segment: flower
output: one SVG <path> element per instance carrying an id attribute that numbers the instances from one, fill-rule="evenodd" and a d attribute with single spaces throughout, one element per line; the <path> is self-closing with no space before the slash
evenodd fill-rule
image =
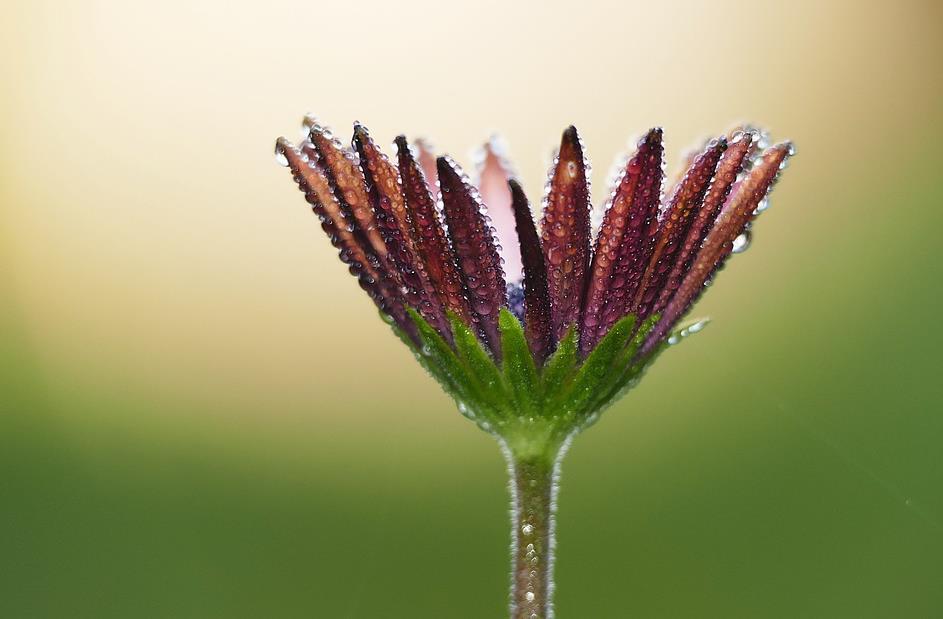
<path id="1" fill-rule="evenodd" d="M 434 159 L 428 146 L 398 137 L 396 164 L 383 155 L 362 125 L 355 123 L 352 148 L 348 150 L 314 119 L 306 118 L 306 136 L 297 146 L 280 137 L 276 144 L 276 160 L 289 167 L 344 262 L 418 360 L 455 400 L 460 411 L 498 439 L 508 460 L 512 501 L 510 615 L 514 618 L 552 617 L 555 511 L 560 465 L 570 439 L 597 419 L 601 411 L 634 385 L 662 350 L 704 327 L 704 320 L 678 325 L 731 254 L 747 247 L 751 222 L 765 207 L 765 198 L 793 150 L 787 142 L 761 151 L 763 135 L 747 128 L 707 142 L 663 200 L 663 149 L 661 128 L 650 129 L 621 169 L 594 235 L 585 151 L 574 126 L 566 129 L 549 175 L 541 225 L 537 228 L 526 196 L 493 143 L 482 154 L 478 189 L 449 156 Z"/>
<path id="2" fill-rule="evenodd" d="M 456 401 L 461 412 L 503 440 L 514 453 L 557 449 L 571 435 L 595 421 L 602 409 L 635 384 L 662 349 L 703 327 L 706 321 L 680 322 L 730 255 L 745 247 L 754 217 L 765 208 L 766 197 L 793 150 L 787 142 L 763 150 L 763 134 L 743 128 L 711 140 L 690 160 L 686 171 L 665 194 L 663 130 L 650 129 L 620 170 L 595 233 L 584 147 L 574 126 L 566 129 L 549 174 L 540 227 L 536 225 L 526 196 L 493 142 L 482 152 L 478 188 L 448 155 L 434 159 L 428 145 L 397 136 L 395 162 L 382 153 L 363 125 L 355 123 L 351 148 L 346 148 L 313 118 L 307 117 L 305 138 L 296 145 L 281 137 L 276 144 L 277 160 L 289 167 L 343 261 L 419 361 Z"/>

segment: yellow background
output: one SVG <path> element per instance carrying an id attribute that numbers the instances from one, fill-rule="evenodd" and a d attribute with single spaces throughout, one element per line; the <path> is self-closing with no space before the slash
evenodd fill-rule
<path id="1" fill-rule="evenodd" d="M 490 3 L 316 2 L 39 2 L 7 4 L 0 30 L 0 266 L 0 616 L 15 618 L 497 617 L 505 611 L 507 531 L 503 464 L 492 441 L 463 420 L 383 323 L 335 256 L 286 171 L 272 162 L 275 136 L 297 137 L 301 114 L 311 110 L 344 135 L 358 118 L 385 144 L 399 132 L 425 136 L 460 160 L 494 130 L 504 135 L 531 199 L 539 199 L 549 155 L 565 125 L 576 123 L 588 148 L 598 201 L 610 163 L 632 137 L 657 124 L 665 127 L 671 173 L 691 146 L 742 121 L 758 122 L 799 148 L 746 255 L 735 258 L 695 312 L 716 319 L 704 333 L 665 355 L 643 383 L 576 443 L 566 462 L 559 520 L 558 607 L 559 617 L 927 617 L 943 615 L 943 399 L 940 384 L 941 73 L 943 12 L 935 2 Z"/>

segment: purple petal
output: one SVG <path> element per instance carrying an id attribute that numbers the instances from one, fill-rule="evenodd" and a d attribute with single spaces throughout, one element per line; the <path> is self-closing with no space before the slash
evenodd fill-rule
<path id="1" fill-rule="evenodd" d="M 398 154 L 398 163 L 407 207 L 414 230 L 417 250 L 444 309 L 455 313 L 467 323 L 471 323 L 472 319 L 465 293 L 463 279 L 458 270 L 455 256 L 449 243 L 434 199 L 428 190 L 426 177 L 419 163 L 413 156 L 405 137 L 400 135 L 396 139 Z"/>
<path id="2" fill-rule="evenodd" d="M 391 282 L 379 269 L 377 257 L 373 253 L 372 248 L 363 244 L 353 231 L 353 223 L 345 214 L 331 187 L 329 180 L 315 165 L 311 164 L 306 155 L 284 138 L 279 138 L 276 147 L 287 161 L 295 180 L 321 221 L 321 225 L 333 244 L 339 251 L 339 257 L 348 267 L 350 272 L 357 277 L 361 286 L 370 296 L 382 311 L 392 317 L 396 324 L 417 342 L 415 326 L 406 314 L 403 299 Z"/>
<path id="3" fill-rule="evenodd" d="M 377 226 L 367 193 L 363 176 L 357 161 L 351 152 L 345 149 L 321 126 L 315 125 L 310 130 L 310 140 L 320 157 L 320 164 L 330 181 L 336 197 L 344 210 L 356 225 L 357 234 L 363 237 L 379 258 L 386 260 L 388 251 Z"/>
<path id="4" fill-rule="evenodd" d="M 598 237 L 586 307 L 584 311 L 581 350 L 585 356 L 619 319 L 624 316 L 636 290 L 652 250 L 653 234 L 657 227 L 657 214 L 661 191 L 663 156 L 662 130 L 654 127 L 642 140 L 635 155 L 630 159 L 605 215 Z"/>
<path id="5" fill-rule="evenodd" d="M 464 276 L 465 291 L 472 311 L 472 319 L 480 334 L 496 356 L 500 356 L 500 337 L 498 327 L 499 309 L 506 305 L 506 283 L 490 225 L 476 192 L 455 162 L 445 156 L 437 160 L 438 173 L 449 237 L 458 261 L 459 270 Z"/>
<path id="6" fill-rule="evenodd" d="M 728 196 L 743 166 L 744 162 L 753 148 L 754 140 L 752 135 L 744 133 L 732 137 L 727 149 L 718 163 L 714 178 L 701 206 L 693 220 L 681 245 L 674 259 L 674 263 L 659 292 L 658 296 L 649 313 L 658 313 L 662 312 L 692 266 L 696 255 Z"/>
<path id="7" fill-rule="evenodd" d="M 553 336 L 557 341 L 564 336 L 568 328 L 579 321 L 589 264 L 590 222 L 589 190 L 586 175 L 586 165 L 581 144 L 575 127 L 571 126 L 564 132 L 559 153 L 554 167 L 541 225 L 541 241 L 548 273 L 548 287 L 551 306 L 551 316 Z"/>
<path id="8" fill-rule="evenodd" d="M 648 316 L 654 301 L 662 289 L 675 262 L 675 258 L 696 214 L 700 208 L 720 159 L 727 146 L 725 137 L 709 142 L 703 152 L 693 159 L 687 171 L 676 187 L 660 223 L 652 254 L 633 301 L 629 308 L 629 312 L 642 319 Z"/>
<path id="9" fill-rule="evenodd" d="M 684 278 L 676 293 L 668 303 L 662 316 L 638 354 L 642 358 L 654 349 L 704 291 L 704 285 L 733 250 L 733 242 L 744 230 L 753 217 L 754 210 L 769 191 L 786 159 L 792 151 L 792 144 L 784 143 L 768 149 L 759 162 L 740 183 L 727 200 L 698 253 L 690 270 Z"/>
<path id="10" fill-rule="evenodd" d="M 426 272 L 426 268 L 417 251 L 414 230 L 407 211 L 398 171 L 375 144 L 364 126 L 357 124 L 354 130 L 354 144 L 360 156 L 360 161 L 369 196 L 371 200 L 380 232 L 388 249 L 390 260 L 406 289 L 406 297 L 409 304 L 446 338 L 450 338 L 450 331 L 446 317 L 434 288 Z"/>
<path id="11" fill-rule="evenodd" d="M 526 196 L 517 180 L 510 180 L 509 185 L 512 196 L 512 206 L 514 214 L 517 234 L 520 240 L 520 251 L 522 263 L 524 291 L 524 330 L 531 351 L 538 364 L 542 364 L 552 347 L 551 321 L 551 308 L 549 296 L 546 267 L 534 221 Z"/>

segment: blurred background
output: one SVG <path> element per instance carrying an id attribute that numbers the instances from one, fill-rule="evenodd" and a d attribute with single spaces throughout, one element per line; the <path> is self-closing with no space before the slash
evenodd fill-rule
<path id="1" fill-rule="evenodd" d="M 551 150 L 568 123 L 579 126 L 593 163 L 597 202 L 612 159 L 650 125 L 665 126 L 671 171 L 689 148 L 739 122 L 754 121 L 797 143 L 798 153 L 757 225 L 752 249 L 731 262 L 695 312 L 715 318 L 708 330 L 662 358 L 643 383 L 576 442 L 566 461 L 559 516 L 558 607 L 559 617 L 866 617 L 943 617 L 943 412 L 940 268 L 943 12 L 937 2 L 721 2 L 707 3 L 501 2 L 447 3 L 12 2 L 2 23 L 0 173 L 0 617 L 17 618 L 499 617 L 505 614 L 508 530 L 504 463 L 493 441 L 464 420 L 391 333 L 337 259 L 287 172 L 272 161 L 275 136 L 297 137 L 302 113 L 312 111 L 344 135 L 358 118 L 385 144 L 400 132 L 427 136 L 461 161 L 492 132 L 499 131 L 532 199 L 539 198 Z"/>

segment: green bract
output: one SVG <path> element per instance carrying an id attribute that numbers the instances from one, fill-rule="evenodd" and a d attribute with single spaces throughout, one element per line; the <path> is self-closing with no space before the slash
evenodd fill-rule
<path id="1" fill-rule="evenodd" d="M 396 327 L 398 334 L 414 353 L 418 361 L 455 401 L 461 413 L 488 432 L 502 438 L 517 455 L 548 453 L 554 451 L 570 436 L 595 422 L 601 411 L 617 400 L 637 382 L 661 351 L 699 329 L 690 329 L 691 324 L 702 326 L 705 321 L 695 321 L 677 329 L 666 341 L 643 357 L 636 357 L 639 347 L 659 318 L 652 315 L 636 328 L 636 318 L 630 315 L 620 319 L 584 360 L 579 358 L 575 329 L 570 329 L 545 364 L 537 365 L 529 349 L 521 323 L 508 309 L 502 308 L 499 322 L 502 347 L 501 357 L 497 360 L 487 350 L 471 328 L 454 315 L 449 317 L 455 343 L 453 347 L 414 310 L 409 313 L 417 328 L 421 345 L 416 345 Z"/>

